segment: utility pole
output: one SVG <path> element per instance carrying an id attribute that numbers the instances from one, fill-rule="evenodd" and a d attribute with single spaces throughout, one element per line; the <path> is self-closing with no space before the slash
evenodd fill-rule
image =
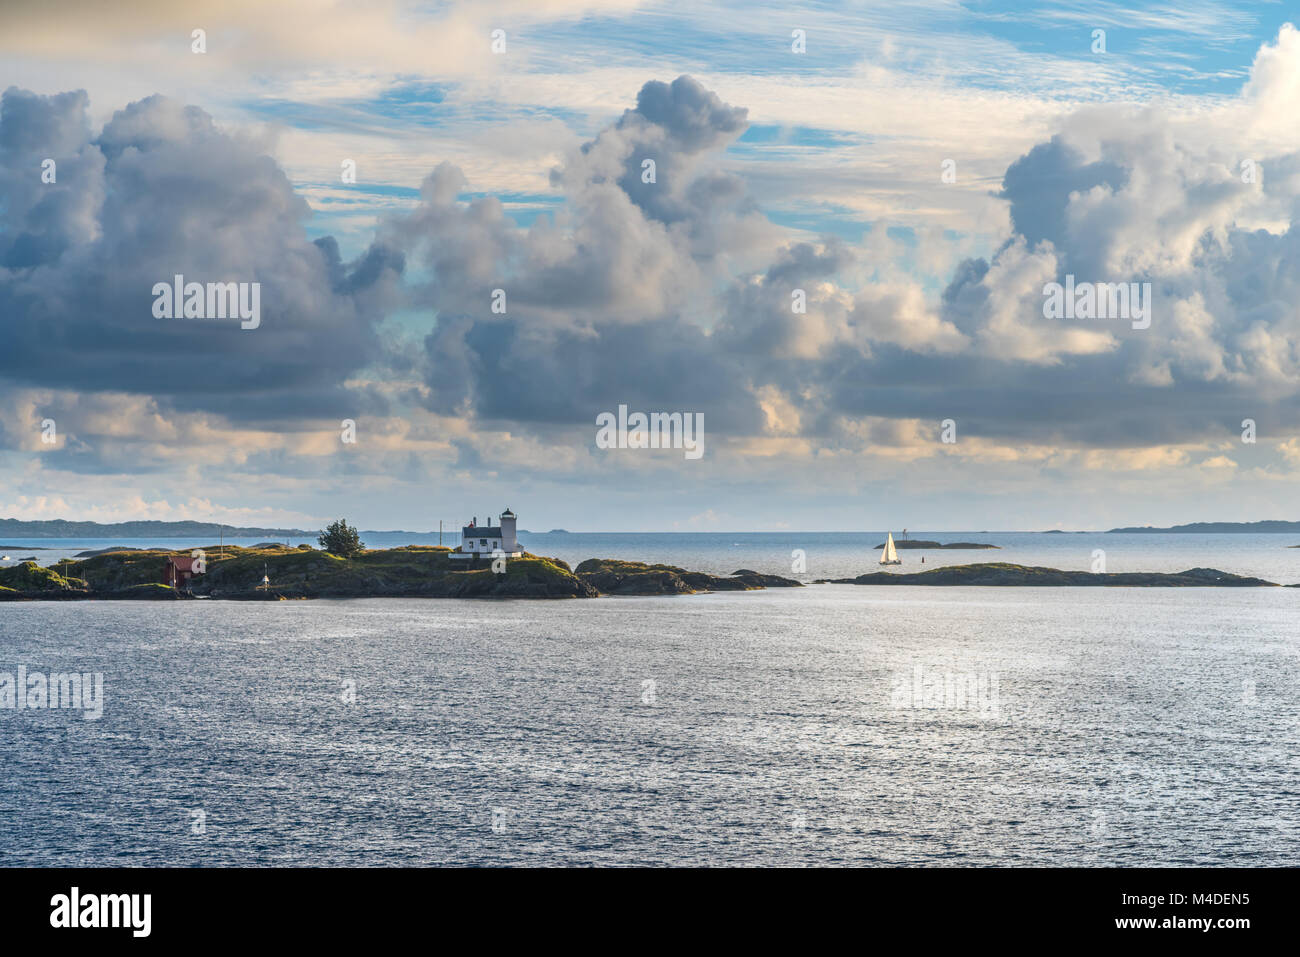
<path id="1" fill-rule="evenodd" d="M 443 546 L 442 545 L 443 520 L 439 520 L 439 547 Z"/>

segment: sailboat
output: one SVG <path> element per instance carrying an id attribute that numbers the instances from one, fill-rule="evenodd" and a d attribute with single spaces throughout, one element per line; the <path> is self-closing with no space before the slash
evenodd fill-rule
<path id="1" fill-rule="evenodd" d="M 895 545 L 892 537 L 892 533 L 887 533 L 887 538 L 879 564 L 884 565 L 901 565 L 902 563 L 897 554 Z"/>

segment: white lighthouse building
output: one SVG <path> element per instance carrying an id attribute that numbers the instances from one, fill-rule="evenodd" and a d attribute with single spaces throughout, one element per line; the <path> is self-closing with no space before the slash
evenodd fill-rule
<path id="1" fill-rule="evenodd" d="M 458 549 L 452 551 L 449 556 L 454 559 L 470 559 L 477 555 L 489 558 L 505 557 L 510 558 L 518 558 L 523 556 L 523 552 L 517 540 L 515 514 L 507 508 L 499 517 L 499 524 L 494 526 L 488 518 L 488 524 L 480 526 L 477 522 L 477 517 L 462 528 L 462 542 Z"/>

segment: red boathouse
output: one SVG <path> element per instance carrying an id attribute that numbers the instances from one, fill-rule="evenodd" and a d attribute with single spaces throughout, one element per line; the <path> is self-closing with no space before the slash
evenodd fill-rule
<path id="1" fill-rule="evenodd" d="M 199 573 L 194 570 L 194 564 L 198 560 L 190 556 L 169 556 L 164 571 L 163 583 L 173 587 L 187 587 L 193 576 Z"/>

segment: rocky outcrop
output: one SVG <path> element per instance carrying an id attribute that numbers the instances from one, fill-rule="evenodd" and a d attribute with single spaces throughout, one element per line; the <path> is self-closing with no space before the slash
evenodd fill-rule
<path id="1" fill-rule="evenodd" d="M 728 577 L 688 571 L 675 566 L 606 559 L 590 559 L 578 565 L 575 571 L 578 577 L 606 595 L 647 595 L 690 594 L 704 592 L 753 590 L 769 587 L 801 587 L 801 583 L 793 580 L 743 569 Z"/>
<path id="2" fill-rule="evenodd" d="M 62 601 L 96 599 L 119 600 L 168 600 L 187 599 L 193 596 L 161 584 L 152 582 L 121 584 L 116 587 L 93 589 L 82 579 L 72 574 L 77 567 L 76 563 L 67 563 L 63 568 L 69 573 L 65 576 L 52 568 L 42 567 L 33 559 L 12 568 L 0 570 L 0 601 L 49 600 Z"/>
<path id="3" fill-rule="evenodd" d="M 779 576 L 759 573 L 755 571 L 745 569 L 741 569 L 732 573 L 732 580 L 738 580 L 753 588 L 780 587 L 803 587 L 803 582 Z M 728 579 L 718 579 L 724 582 Z"/>
<path id="4" fill-rule="evenodd" d="M 1174 573 L 1098 573 L 1063 570 L 1006 563 L 982 563 L 941 567 L 919 573 L 899 573 L 877 572 L 851 578 L 822 580 L 818 583 L 869 585 L 950 585 L 989 586 L 1117 586 L 1140 587 L 1242 587 L 1275 586 L 1275 583 L 1256 578 L 1240 576 L 1209 568 L 1196 568 Z"/>

